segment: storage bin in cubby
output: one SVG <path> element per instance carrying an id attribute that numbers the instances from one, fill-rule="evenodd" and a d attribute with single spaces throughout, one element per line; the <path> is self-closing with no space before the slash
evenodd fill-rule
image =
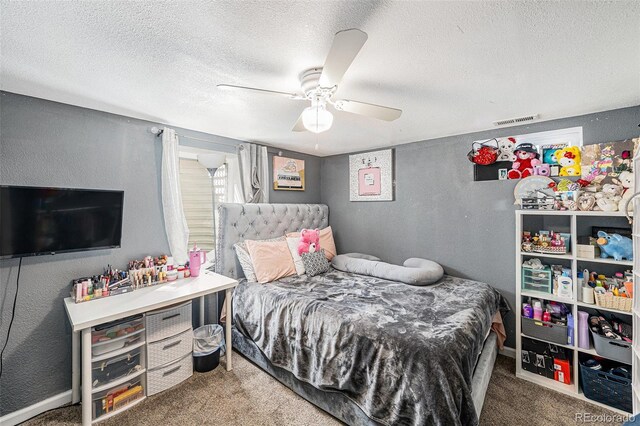
<path id="1" fill-rule="evenodd" d="M 632 344 L 621 340 L 610 339 L 590 330 L 593 340 L 596 353 L 600 356 L 627 364 L 632 364 Z"/>
<path id="2" fill-rule="evenodd" d="M 522 333 L 530 337 L 535 338 L 549 342 L 566 345 L 568 344 L 568 327 L 562 325 L 536 320 L 526 317 L 522 317 Z"/>
<path id="3" fill-rule="evenodd" d="M 553 293 L 552 278 L 552 271 L 548 267 L 544 269 L 535 269 L 524 266 L 522 268 L 522 282 L 521 289 L 526 290 L 548 293 Z"/>
<path id="4" fill-rule="evenodd" d="M 632 380 L 600 370 L 596 370 L 586 367 L 580 363 L 580 372 L 582 388 L 585 397 L 591 400 L 602 403 L 621 410 L 632 413 Z M 627 370 L 631 371 L 630 365 Z"/>

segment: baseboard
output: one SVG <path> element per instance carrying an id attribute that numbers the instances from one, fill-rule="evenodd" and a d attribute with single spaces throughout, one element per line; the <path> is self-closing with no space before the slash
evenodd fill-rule
<path id="1" fill-rule="evenodd" d="M 502 350 L 499 351 L 500 355 L 506 356 L 512 358 L 516 359 L 516 352 L 515 348 L 513 348 L 505 346 Z"/>
<path id="2" fill-rule="evenodd" d="M 56 395 L 32 405 L 0 417 L 0 425 L 7 426 L 12 426 L 17 425 L 38 415 L 49 410 L 71 403 L 72 399 L 72 390 L 67 391 Z"/>

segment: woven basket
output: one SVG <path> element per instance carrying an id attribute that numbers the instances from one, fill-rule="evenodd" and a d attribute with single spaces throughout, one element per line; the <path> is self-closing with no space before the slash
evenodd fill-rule
<path id="1" fill-rule="evenodd" d="M 553 246 L 544 247 L 540 245 L 533 245 L 533 247 L 532 251 L 535 252 L 543 254 L 554 254 L 563 255 L 568 253 L 567 247 L 566 246 L 560 247 L 551 247 Z"/>
<path id="2" fill-rule="evenodd" d="M 608 292 L 603 294 L 595 293 L 595 297 L 596 305 L 605 308 L 614 309 L 622 311 L 629 312 L 633 309 L 632 308 L 633 298 L 614 296 L 612 293 Z"/>

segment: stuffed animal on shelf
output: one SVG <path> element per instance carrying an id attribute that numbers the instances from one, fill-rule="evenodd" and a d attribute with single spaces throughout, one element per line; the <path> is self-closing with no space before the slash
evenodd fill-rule
<path id="1" fill-rule="evenodd" d="M 603 231 L 598 231 L 597 236 L 598 236 L 597 243 L 601 250 L 601 258 L 613 257 L 617 262 L 623 259 L 633 260 L 633 252 L 632 241 L 630 238 L 622 236 L 618 234 L 609 234 Z"/>
<path id="2" fill-rule="evenodd" d="M 539 153 L 531 143 L 521 143 L 516 148 L 514 152 L 517 160 L 512 163 L 512 168 L 508 173 L 508 179 L 518 179 L 527 177 L 532 175 L 534 167 L 541 164 L 541 161 L 538 159 Z"/>
<path id="3" fill-rule="evenodd" d="M 515 138 L 510 137 L 508 138 L 502 138 L 498 139 L 498 143 L 499 153 L 497 161 L 509 161 L 511 162 L 516 161 L 516 154 L 515 156 L 514 151 L 516 144 Z"/>
<path id="4" fill-rule="evenodd" d="M 549 164 L 538 164 L 540 165 L 535 165 L 533 168 L 533 175 L 540 176 L 550 176 L 551 173 Z"/>
<path id="5" fill-rule="evenodd" d="M 613 212 L 618 210 L 618 204 L 619 200 L 606 197 L 596 198 L 596 207 L 594 207 L 594 210 L 599 210 L 607 212 Z"/>
<path id="6" fill-rule="evenodd" d="M 623 188 L 623 192 L 620 200 L 618 204 L 618 210 L 624 212 L 625 206 L 628 201 L 632 196 L 635 190 L 634 187 L 634 176 L 633 172 L 629 171 L 624 171 L 619 174 L 618 179 L 613 179 L 613 182 Z M 629 203 L 629 211 L 633 211 L 633 203 Z"/>
<path id="7" fill-rule="evenodd" d="M 593 210 L 612 211 L 617 211 L 621 199 L 621 195 L 623 191 L 623 187 L 621 185 L 613 184 L 603 184 L 601 192 L 595 193 L 596 203 L 598 208 Z"/>
<path id="8" fill-rule="evenodd" d="M 581 176 L 581 157 L 580 148 L 575 146 L 569 146 L 555 151 L 555 157 L 558 163 L 561 167 L 559 174 L 559 176 Z"/>
<path id="9" fill-rule="evenodd" d="M 298 253 L 301 257 L 303 253 L 313 253 L 320 250 L 320 233 L 318 229 L 311 230 L 309 229 L 302 229 L 300 233 L 300 240 L 298 244 Z"/>

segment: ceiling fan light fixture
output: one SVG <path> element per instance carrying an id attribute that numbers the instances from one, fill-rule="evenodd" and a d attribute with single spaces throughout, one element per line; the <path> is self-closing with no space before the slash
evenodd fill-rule
<path id="1" fill-rule="evenodd" d="M 318 104 L 319 105 L 314 105 L 305 109 L 302 114 L 302 121 L 305 128 L 314 133 L 321 133 L 331 128 L 333 121 L 333 114 L 326 109 L 324 105 Z"/>

